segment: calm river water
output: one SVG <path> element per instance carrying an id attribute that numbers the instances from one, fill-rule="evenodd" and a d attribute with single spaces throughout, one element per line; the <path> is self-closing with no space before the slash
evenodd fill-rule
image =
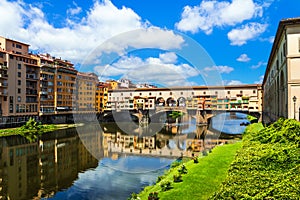
<path id="1" fill-rule="evenodd" d="M 88 199 L 92 200 L 99 199 L 127 199 L 132 192 L 139 193 L 144 186 L 154 184 L 158 176 L 163 174 L 173 161 L 182 156 L 190 156 L 199 154 L 203 150 L 212 148 L 216 145 L 225 141 L 217 130 L 224 128 L 226 132 L 226 121 L 223 126 L 218 126 L 218 117 L 212 124 L 213 132 L 206 126 L 196 126 L 195 122 L 172 125 L 166 125 L 154 134 L 149 128 L 132 126 L 132 124 L 117 124 L 113 123 L 101 124 L 87 124 L 81 127 L 57 131 L 44 135 L 35 142 L 29 143 L 25 138 L 17 136 L 5 137 L 0 137 L 0 199 L 16 200 L 21 199 Z M 227 118 L 233 130 L 232 134 L 236 134 L 238 129 L 243 129 L 240 124 L 243 119 L 239 118 L 235 123 Z M 131 133 L 121 127 L 131 127 Z"/>

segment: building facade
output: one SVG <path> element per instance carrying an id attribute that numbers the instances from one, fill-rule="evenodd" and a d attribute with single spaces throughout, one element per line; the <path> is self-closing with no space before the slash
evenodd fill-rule
<path id="1" fill-rule="evenodd" d="M 219 86 L 207 86 L 185 87 L 163 88 L 145 88 L 123 89 L 109 90 L 109 95 L 107 105 L 107 110 L 115 110 L 119 111 L 123 110 L 150 109 L 156 109 L 160 107 L 183 107 L 187 109 L 198 110 L 232 110 L 252 112 L 262 112 L 262 88 L 260 84 L 253 84 L 251 85 Z"/>
<path id="2" fill-rule="evenodd" d="M 39 110 L 40 72 L 40 68 L 38 64 L 38 60 L 35 56 L 28 53 L 29 45 L 24 43 L 1 37 L 0 38 L 0 104 L 1 116 L 4 116 L 6 118 L 1 118 L 1 123 L 17 123 L 26 120 L 30 116 L 34 117 L 38 115 Z"/>
<path id="3" fill-rule="evenodd" d="M 108 93 L 109 84 L 107 83 L 100 82 L 97 84 L 96 91 L 96 106 L 96 110 L 98 113 L 102 113 L 107 109 Z"/>
<path id="4" fill-rule="evenodd" d="M 275 38 L 269 59 L 263 82 L 264 97 L 263 104 L 264 109 L 263 118 L 264 123 L 268 123 L 276 121 L 279 117 L 299 119 L 300 95 L 300 72 L 299 68 L 300 64 L 300 18 L 293 18 L 291 19 L 287 19 L 280 21 Z"/>
<path id="5" fill-rule="evenodd" d="M 98 82 L 98 78 L 96 74 L 92 73 L 88 73 L 78 72 L 77 75 L 76 83 L 77 99 L 76 104 L 77 109 L 75 109 L 79 112 L 95 112 L 96 108 L 95 102 L 96 88 Z"/>
<path id="6" fill-rule="evenodd" d="M 53 58 L 48 54 L 44 55 L 38 55 L 40 68 L 40 91 L 39 95 L 40 105 L 40 116 L 43 115 L 52 115 L 56 112 L 55 103 L 56 87 L 55 89 L 56 81 L 55 83 L 56 69 L 54 63 L 54 58 Z"/>

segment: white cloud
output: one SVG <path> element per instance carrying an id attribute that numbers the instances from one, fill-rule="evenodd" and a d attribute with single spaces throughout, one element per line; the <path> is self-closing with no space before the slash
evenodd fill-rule
<path id="1" fill-rule="evenodd" d="M 70 8 L 67 10 L 67 14 L 74 15 L 76 15 L 82 12 L 82 8 L 78 6 L 74 1 L 73 4 L 75 7 L 76 8 Z"/>
<path id="2" fill-rule="evenodd" d="M 75 17 L 65 18 L 66 22 L 64 26 L 60 27 L 55 27 L 52 22 L 48 21 L 40 8 L 26 4 L 21 1 L 11 2 L 7 0 L 2 0 L 0 3 L 0 12 L 3 17 L 0 18 L 0 35 L 16 40 L 27 43 L 31 45 L 31 50 L 35 50 L 49 53 L 55 56 L 70 60 L 75 63 L 80 62 L 94 49 L 105 41 L 121 33 L 138 29 L 142 29 L 139 34 L 131 35 L 130 39 L 134 38 L 134 40 L 116 41 L 105 48 L 111 48 L 108 50 L 121 52 L 130 45 L 140 48 L 145 47 L 150 47 L 166 49 L 173 48 L 179 48 L 183 41 L 181 36 L 175 35 L 173 31 L 166 30 L 151 26 L 148 22 L 142 21 L 141 17 L 135 13 L 132 9 L 124 7 L 118 9 L 108 0 L 101 2 L 96 0 L 90 10 L 84 13 L 75 3 L 75 8 L 67 9 L 68 14 L 75 15 L 80 12 L 85 17 L 79 18 Z"/>
<path id="3" fill-rule="evenodd" d="M 211 67 L 208 67 L 204 68 L 204 71 L 216 71 L 220 73 L 227 73 L 227 74 L 233 71 L 234 69 L 234 68 L 227 66 L 215 66 Z"/>
<path id="4" fill-rule="evenodd" d="M 271 36 L 267 38 L 260 38 L 260 41 L 264 41 L 262 42 L 266 41 L 272 44 L 274 42 L 275 36 Z"/>
<path id="5" fill-rule="evenodd" d="M 227 35 L 229 40 L 231 41 L 231 45 L 235 45 L 240 46 L 246 44 L 248 40 L 254 39 L 256 38 L 266 30 L 267 26 L 267 24 L 262 24 L 254 22 L 253 23 L 249 23 L 245 25 L 242 26 L 242 27 L 231 30 Z"/>
<path id="6" fill-rule="evenodd" d="M 167 52 L 169 53 L 160 54 L 159 57 L 162 61 L 162 62 L 167 63 L 176 63 L 177 59 L 177 55 L 173 52 Z"/>
<path id="7" fill-rule="evenodd" d="M 202 0 L 200 5 L 192 7 L 190 6 L 185 6 L 183 12 L 181 16 L 181 20 L 177 23 L 175 25 L 178 30 L 195 33 L 199 31 L 203 31 L 207 34 L 212 34 L 214 27 L 232 26 L 257 17 L 261 17 L 263 13 L 263 7 L 268 6 L 267 4 L 259 5 L 253 2 L 253 0 L 232 0 L 232 2 L 225 1 L 207 0 Z"/>
<path id="8" fill-rule="evenodd" d="M 140 57 L 126 56 L 121 57 L 117 62 L 110 65 L 102 66 L 95 66 L 94 71 L 100 76 L 101 79 L 114 76 L 120 76 L 125 77 L 135 82 L 147 82 L 151 83 L 156 82 L 154 83 L 167 86 L 190 85 L 188 78 L 198 76 L 200 72 L 196 69 L 187 64 L 176 64 L 175 55 L 177 59 L 177 55 L 173 53 L 169 52 L 164 54 L 160 54 L 158 58 L 153 57 L 149 57 L 145 59 L 141 59 Z"/>
<path id="9" fill-rule="evenodd" d="M 228 81 L 227 85 L 242 85 L 243 83 L 241 81 L 237 80 L 230 80 L 232 81 Z"/>
<path id="10" fill-rule="evenodd" d="M 265 75 L 261 75 L 259 78 L 259 80 L 254 82 L 256 84 L 261 84 L 263 82 L 264 76 Z"/>
<path id="11" fill-rule="evenodd" d="M 256 69 L 262 67 L 260 66 L 265 66 L 268 64 L 265 62 L 260 61 L 260 62 L 257 63 L 259 64 L 253 65 L 252 64 L 251 69 Z"/>
<path id="12" fill-rule="evenodd" d="M 247 54 L 241 54 L 237 59 L 237 61 L 242 62 L 247 62 L 251 60 L 248 56 Z"/>

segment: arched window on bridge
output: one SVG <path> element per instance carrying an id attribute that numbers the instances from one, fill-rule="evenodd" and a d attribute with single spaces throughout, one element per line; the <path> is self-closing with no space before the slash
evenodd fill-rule
<path id="1" fill-rule="evenodd" d="M 177 105 L 180 107 L 186 107 L 186 99 L 184 97 L 180 97 L 177 101 Z"/>
<path id="2" fill-rule="evenodd" d="M 177 105 L 177 104 L 176 100 L 172 97 L 171 97 L 167 99 L 167 106 L 172 107 L 176 107 Z"/>
<path id="3" fill-rule="evenodd" d="M 160 98 L 157 98 L 156 102 L 156 106 L 165 106 L 165 101 L 163 97 L 158 97 Z"/>

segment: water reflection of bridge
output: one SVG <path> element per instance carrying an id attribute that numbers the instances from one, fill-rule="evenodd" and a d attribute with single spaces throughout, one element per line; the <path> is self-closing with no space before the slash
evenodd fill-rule
<path id="1" fill-rule="evenodd" d="M 222 143 L 226 143 L 227 141 L 223 139 L 219 139 L 217 135 L 213 132 L 207 129 L 207 126 L 196 126 L 196 130 L 188 134 L 178 134 L 174 135 L 171 132 L 167 133 L 163 131 L 152 136 L 134 135 L 123 134 L 118 131 L 115 133 L 104 133 L 104 138 L 105 146 L 107 146 L 107 152 L 104 154 L 107 156 L 112 153 L 116 156 L 120 154 L 133 155 L 153 156 L 173 158 L 177 157 L 191 157 L 198 154 L 204 150 L 211 149 L 215 146 Z"/>

